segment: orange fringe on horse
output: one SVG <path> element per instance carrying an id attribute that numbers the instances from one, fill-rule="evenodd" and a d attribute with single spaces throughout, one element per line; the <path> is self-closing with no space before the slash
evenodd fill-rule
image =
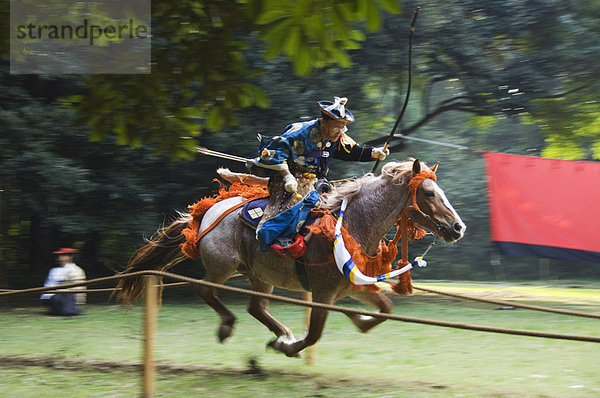
<path id="1" fill-rule="evenodd" d="M 368 276 L 375 276 L 387 273 L 392 271 L 392 264 L 398 253 L 397 243 L 400 237 L 401 226 L 399 224 L 398 231 L 394 239 L 386 243 L 381 240 L 376 256 L 370 256 L 363 252 L 360 245 L 350 234 L 345 227 L 342 227 L 342 234 L 345 246 L 359 270 L 364 274 Z M 330 214 L 326 214 L 321 219 L 319 223 L 307 227 L 314 235 L 320 235 L 325 239 L 333 244 L 335 236 L 335 229 L 336 219 Z M 412 281 L 409 270 L 399 276 L 399 282 L 393 286 L 393 290 L 400 295 L 407 295 L 413 293 Z M 419 239 L 425 235 L 425 231 L 419 228 L 409 219 L 408 223 L 403 227 L 408 229 L 408 239 L 412 240 Z M 375 291 L 381 290 L 375 285 L 367 285 L 365 286 L 354 286 L 358 289 L 365 287 L 370 290 Z M 400 266 L 406 265 L 409 262 L 400 260 Z M 333 253 L 331 256 L 333 262 Z"/>
<path id="2" fill-rule="evenodd" d="M 216 195 L 204 198 L 192 205 L 188 206 L 192 219 L 188 224 L 188 228 L 185 228 L 182 232 L 187 241 L 181 245 L 181 249 L 188 258 L 195 259 L 199 257 L 199 250 L 197 246 L 199 238 L 199 230 L 202 219 L 207 210 L 218 202 L 226 199 L 239 196 L 248 199 L 255 199 L 270 196 L 266 187 L 252 185 L 252 186 L 239 183 L 234 183 L 229 187 L 225 186 L 221 181 L 215 180 L 219 183 L 221 187 Z"/>
<path id="3" fill-rule="evenodd" d="M 360 271 L 364 274 L 370 276 L 375 276 L 387 273 L 392 270 L 392 264 L 398 253 L 397 243 L 402 233 L 406 238 L 402 240 L 402 251 L 403 257 L 399 262 L 400 267 L 409 263 L 406 257 L 408 241 L 422 238 L 426 232 L 417 226 L 406 214 L 406 209 L 397 226 L 397 232 L 393 240 L 386 243 L 381 241 L 376 256 L 370 256 L 363 252 L 360 245 L 350 234 L 346 228 L 342 227 L 342 234 L 346 248 Z M 192 219 L 182 233 L 187 241 L 181 245 L 181 249 L 188 258 L 195 259 L 199 257 L 199 250 L 197 244 L 200 238 L 199 229 L 203 217 L 210 207 L 222 200 L 238 196 L 248 199 L 256 199 L 269 196 L 267 188 L 262 186 L 252 185 L 247 185 L 235 182 L 229 187 L 225 186 L 222 182 L 215 180 L 221 185 L 218 194 L 204 198 L 192 205 L 188 206 Z M 321 217 L 320 222 L 307 227 L 313 234 L 320 235 L 333 244 L 335 233 L 336 220 L 332 215 L 327 213 Z M 409 270 L 399 276 L 399 282 L 392 287 L 396 294 L 407 295 L 413 292 L 412 281 Z M 413 208 L 417 208 L 415 195 L 417 186 L 426 178 L 436 179 L 433 172 L 423 171 L 411 181 L 409 189 L 413 197 Z M 375 284 L 365 286 L 356 286 L 357 289 L 365 288 L 375 291 L 380 290 Z M 330 257 L 333 261 L 333 253 Z"/>

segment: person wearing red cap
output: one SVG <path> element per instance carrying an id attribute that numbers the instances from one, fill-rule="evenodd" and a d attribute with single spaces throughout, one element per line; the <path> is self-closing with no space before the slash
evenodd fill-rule
<path id="1" fill-rule="evenodd" d="M 61 284 L 85 281 L 86 277 L 84 271 L 73 262 L 73 255 L 79 250 L 71 248 L 61 248 L 53 253 L 57 256 L 58 267 L 52 268 L 49 272 L 44 285 L 46 287 L 58 286 Z M 51 308 L 51 313 L 58 315 L 63 315 L 68 316 L 81 314 L 81 308 L 86 302 L 86 293 L 68 294 L 59 294 L 47 293 L 39 297 L 43 300 L 48 300 Z M 81 290 L 85 290 L 86 286 L 80 286 L 73 289 Z"/>

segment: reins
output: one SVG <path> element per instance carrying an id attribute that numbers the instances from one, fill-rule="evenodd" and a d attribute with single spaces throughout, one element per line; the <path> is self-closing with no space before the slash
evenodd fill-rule
<path id="1" fill-rule="evenodd" d="M 330 215 L 337 220 L 334 235 L 334 255 L 336 264 L 342 273 L 346 275 L 354 284 L 367 284 L 374 283 L 380 279 L 389 279 L 392 272 L 395 275 L 400 275 L 409 270 L 413 265 L 426 266 L 423 258 L 435 244 L 436 239 L 432 242 L 422 255 L 418 257 L 412 262 L 408 261 L 408 241 L 422 238 L 427 232 L 419 227 L 410 217 L 408 213 L 411 211 L 415 211 L 419 213 L 439 230 L 441 226 L 429 216 L 421 211 L 416 200 L 416 193 L 421 183 L 427 179 L 437 180 L 434 170 L 421 170 L 412 177 L 408 185 L 408 193 L 404 202 L 400 218 L 396 222 L 397 229 L 394 238 L 388 243 L 388 247 L 396 247 L 400 239 L 402 239 L 401 248 L 401 258 L 398 263 L 398 267 L 393 271 L 375 278 L 364 275 L 354 267 L 354 262 L 351 256 L 345 248 L 341 234 L 341 225 L 345 208 L 348 199 L 344 199 L 340 208 L 340 212 L 338 216 Z M 326 210 L 321 216 L 332 214 Z M 408 204 L 412 197 L 412 204 Z M 349 275 L 352 270 L 352 277 Z M 312 263 L 308 265 L 316 265 Z"/>
<path id="2" fill-rule="evenodd" d="M 420 238 L 425 235 L 425 231 L 417 226 L 415 222 L 409 217 L 408 212 L 413 211 L 419 212 L 423 217 L 429 220 L 432 224 L 436 226 L 439 231 L 440 225 L 428 215 L 421 211 L 416 200 L 416 192 L 421 183 L 427 179 L 437 180 L 435 172 L 428 170 L 422 170 L 412 177 L 408 185 L 409 191 L 404 204 L 401 216 L 397 223 L 397 230 L 392 242 L 395 246 L 401 238 L 401 265 L 408 264 L 408 239 L 412 241 Z M 419 258 L 422 259 L 425 255 L 435 244 L 435 239 L 426 250 Z M 412 204 L 408 205 L 409 199 L 412 199 Z M 409 237 L 409 231 L 413 234 Z"/>

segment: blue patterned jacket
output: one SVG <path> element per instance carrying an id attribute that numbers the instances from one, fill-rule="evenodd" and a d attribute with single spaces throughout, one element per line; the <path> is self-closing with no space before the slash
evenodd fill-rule
<path id="1" fill-rule="evenodd" d="M 334 158 L 349 161 L 372 161 L 371 154 L 373 147 L 369 146 L 360 146 L 344 132 L 336 142 L 322 139 L 320 129 L 319 118 L 310 121 L 294 123 L 287 126 L 282 135 L 271 138 L 264 146 L 260 148 L 258 164 L 266 168 L 277 170 L 281 170 L 287 160 L 292 161 L 314 173 L 319 177 L 324 177 L 328 174 L 330 159 Z"/>

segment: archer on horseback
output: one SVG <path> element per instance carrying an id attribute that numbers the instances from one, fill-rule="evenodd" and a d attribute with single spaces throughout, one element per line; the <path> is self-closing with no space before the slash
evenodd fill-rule
<path id="1" fill-rule="evenodd" d="M 399 275 L 405 276 L 394 288 L 397 293 L 408 294 L 413 290 L 407 272 L 414 263 L 420 265 L 421 257 L 408 264 L 408 241 L 424 233 L 423 227 L 450 243 L 463 238 L 466 227 L 436 182 L 435 171 L 437 164 L 430 168 L 417 159 L 406 162 L 390 162 L 382 167 L 381 175 L 375 175 L 379 162 L 389 154 L 387 148 L 405 112 L 410 92 L 412 34 L 419 8 L 412 17 L 409 45 L 409 86 L 403 107 L 384 147 L 378 148 L 358 145 L 344 133 L 354 118 L 345 108 L 346 98 L 336 98 L 334 102 L 320 101 L 321 118 L 288 126 L 282 135 L 273 138 L 260 148 L 260 156 L 253 160 L 196 147 L 199 153 L 245 163 L 256 173 L 269 168 L 272 175 L 267 177 L 218 169 L 219 175 L 233 184 L 230 189 L 222 187 L 217 196 L 207 197 L 190 206 L 190 213 L 184 213 L 168 227 L 162 229 L 132 256 L 125 272 L 130 274 L 149 269 L 165 270 L 187 258 L 201 258 L 205 272 L 205 280 L 213 284 L 196 286 L 197 294 L 220 315 L 221 320 L 217 338 L 222 342 L 231 335 L 237 317 L 217 298 L 215 285 L 224 283 L 238 272 L 247 277 L 254 291 L 270 294 L 275 286 L 294 291 L 311 291 L 314 302 L 330 305 L 347 296 L 377 307 L 381 313 L 392 313 L 392 302 L 378 289 L 357 289 L 357 285 L 368 285 Z M 270 206 L 273 221 L 299 206 L 297 216 L 288 218 L 284 230 L 295 233 L 306 224 L 304 217 L 309 203 L 318 203 L 320 190 L 314 190 L 317 177 L 326 178 L 331 158 L 361 161 L 378 160 L 372 172 L 360 178 L 338 182 L 337 187 L 320 205 L 327 212 L 318 223 L 309 227 L 314 236 L 307 250 L 285 251 L 282 258 L 268 251 L 269 246 L 247 226 L 256 224 L 258 217 L 267 220 Z M 328 312 L 324 307 L 312 308 L 306 335 L 301 339 L 295 339 L 291 330 L 268 313 L 268 298 L 252 296 L 247 311 L 275 334 L 276 338 L 267 345 L 291 357 L 317 342 L 322 335 Z M 119 280 L 119 296 L 126 302 L 141 297 L 147 284 L 140 275 Z M 399 221 L 404 227 L 398 237 L 402 237 L 402 268 L 392 271 L 392 265 L 397 253 L 397 238 L 387 243 L 382 240 L 392 226 Z M 345 313 L 363 334 L 385 319 L 352 313 Z M 262 208 L 249 206 L 269 194 L 269 204 L 263 213 Z M 244 217 L 244 208 L 253 221 Z M 231 213 L 241 207 L 239 216 Z M 269 219 L 258 231 L 265 230 Z M 258 193 L 247 188 L 258 188 Z M 337 213 L 337 222 L 331 213 Z"/>
<path id="2" fill-rule="evenodd" d="M 345 108 L 347 98 L 335 97 L 334 102 L 326 101 L 318 101 L 322 117 L 305 122 L 292 123 L 286 127 L 282 135 L 274 137 L 267 142 L 265 146 L 261 148 L 260 156 L 253 161 L 256 166 L 279 171 L 283 178 L 285 191 L 292 193 L 298 191 L 298 182 L 288 165 L 288 161 L 293 161 L 301 170 L 315 174 L 317 178 L 326 178 L 331 158 L 335 158 L 348 161 L 359 161 L 366 162 L 376 160 L 383 160 L 390 152 L 386 149 L 359 145 L 350 137 L 346 133 L 348 129 L 347 124 L 354 122 L 354 115 Z"/>
<path id="3" fill-rule="evenodd" d="M 317 102 L 321 112 L 321 117 L 310 121 L 293 123 L 286 127 L 282 135 L 271 138 L 259 150 L 260 156 L 252 160 L 252 172 L 259 173 L 258 168 L 274 170 L 273 177 L 269 179 L 270 200 L 257 229 L 258 240 L 265 240 L 265 228 L 274 229 L 267 234 L 273 236 L 279 228 L 284 229 L 282 223 L 271 222 L 268 226 L 264 225 L 274 217 L 298 204 L 300 200 L 316 189 L 318 194 L 331 192 L 332 187 L 327 178 L 330 162 L 332 158 L 348 161 L 358 161 L 365 162 L 384 159 L 390 152 L 385 148 L 358 145 L 347 133 L 347 124 L 354 122 L 354 115 L 345 108 L 347 98 L 335 97 L 334 102 L 326 101 Z M 318 197 L 313 193 L 311 207 Z M 262 248 L 267 247 L 263 242 Z"/>

